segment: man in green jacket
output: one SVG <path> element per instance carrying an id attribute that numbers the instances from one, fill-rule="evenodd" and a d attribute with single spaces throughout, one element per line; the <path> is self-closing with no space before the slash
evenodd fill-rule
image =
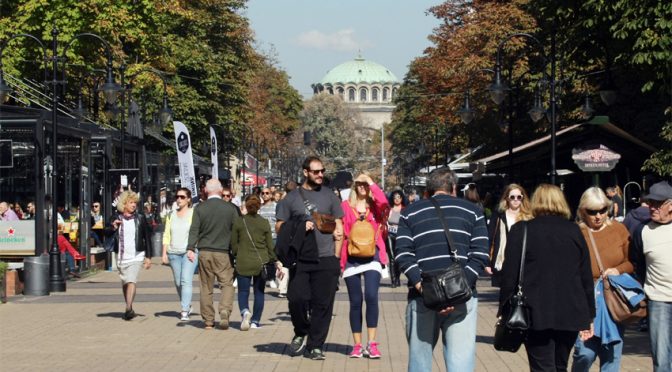
<path id="1" fill-rule="evenodd" d="M 199 249 L 200 301 L 200 311 L 205 324 L 205 329 L 212 329 L 215 321 L 215 315 L 213 301 L 214 282 L 216 278 L 219 283 L 221 290 L 221 297 L 219 303 L 220 329 L 229 329 L 229 317 L 233 310 L 234 289 L 233 284 L 234 270 L 230 253 L 230 246 L 232 226 L 237 214 L 235 207 L 231 204 L 222 200 L 222 185 L 218 179 L 209 179 L 206 184 L 205 190 L 208 196 L 207 200 L 203 201 L 194 209 L 192 223 L 189 233 L 187 258 L 192 261 L 195 257 L 195 250 Z"/>

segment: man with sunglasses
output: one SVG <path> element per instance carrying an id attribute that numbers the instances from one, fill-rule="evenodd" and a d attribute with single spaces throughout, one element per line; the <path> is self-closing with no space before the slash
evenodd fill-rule
<path id="1" fill-rule="evenodd" d="M 335 293 L 340 273 L 340 252 L 343 236 L 343 227 L 342 223 L 343 211 L 340 205 L 341 201 L 329 188 L 323 185 L 325 168 L 319 157 L 309 156 L 303 162 L 304 183 L 286 196 L 278 206 L 276 216 L 276 229 L 280 235 L 282 226 L 288 220 L 299 219 L 305 221 L 306 235 L 314 234 L 319 258 L 318 262 L 307 262 L 299 260 L 292 272 L 288 291 L 289 309 L 294 329 L 295 335 L 290 344 L 292 354 L 297 355 L 305 350 L 304 356 L 313 360 L 324 360 L 323 346 L 326 340 L 332 316 Z M 336 219 L 336 227 L 333 233 L 323 233 L 318 230 L 312 215 L 313 211 L 323 214 L 333 215 Z"/>
<path id="2" fill-rule="evenodd" d="M 630 254 L 632 263 L 639 278 L 644 280 L 644 290 L 648 299 L 648 308 L 649 334 L 654 368 L 654 372 L 672 371 L 672 187 L 668 182 L 662 181 L 651 186 L 648 194 L 643 197 L 647 202 L 651 218 L 650 222 L 640 225 L 633 234 Z"/>

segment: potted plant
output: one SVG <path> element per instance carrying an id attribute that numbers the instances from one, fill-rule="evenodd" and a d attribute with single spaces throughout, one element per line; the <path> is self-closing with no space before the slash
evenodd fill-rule
<path id="1" fill-rule="evenodd" d="M 8 265 L 5 261 L 0 261 L 0 302 L 2 303 L 6 303 L 7 299 L 6 298 L 6 281 L 5 276 L 7 269 Z"/>

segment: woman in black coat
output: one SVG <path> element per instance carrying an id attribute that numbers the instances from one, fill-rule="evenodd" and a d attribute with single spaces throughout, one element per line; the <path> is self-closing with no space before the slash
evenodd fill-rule
<path id="1" fill-rule="evenodd" d="M 522 248 L 524 225 L 527 224 L 527 248 L 525 261 L 523 291 L 530 309 L 531 326 L 525 345 L 531 371 L 566 371 L 570 353 L 579 332 L 584 339 L 592 337 L 592 321 L 595 316 L 595 307 L 592 277 L 588 247 L 578 226 L 570 221 L 571 213 L 562 191 L 555 185 L 541 184 L 532 195 L 531 206 L 534 219 L 514 225 L 509 233 L 505 251 L 505 258 L 501 273 L 500 309 L 507 299 L 516 291 Z"/>

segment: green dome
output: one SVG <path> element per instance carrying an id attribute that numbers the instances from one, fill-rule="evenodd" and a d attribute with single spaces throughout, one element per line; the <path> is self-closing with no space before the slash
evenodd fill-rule
<path id="1" fill-rule="evenodd" d="M 319 84 L 330 84 L 334 85 L 339 83 L 341 84 L 352 83 L 356 84 L 363 83 L 398 83 L 396 76 L 385 67 L 377 63 L 359 57 L 351 61 L 346 62 L 339 65 L 330 70 L 322 79 Z"/>

